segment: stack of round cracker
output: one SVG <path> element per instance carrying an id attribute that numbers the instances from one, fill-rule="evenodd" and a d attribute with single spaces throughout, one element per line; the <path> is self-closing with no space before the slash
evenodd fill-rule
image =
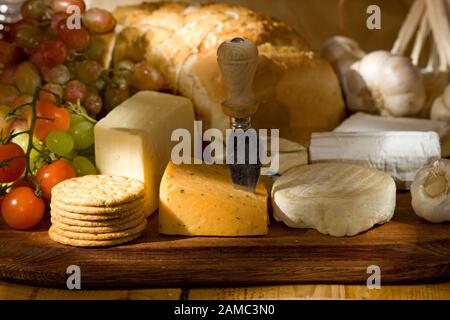
<path id="1" fill-rule="evenodd" d="M 61 182 L 52 189 L 51 212 L 51 219 L 52 225 L 49 231 L 50 238 L 57 242 L 68 245 L 84 247 L 97 247 L 112 246 L 129 242 L 139 237 L 146 227 L 147 222 L 144 215 L 144 185 L 140 180 L 108 175 L 91 175 L 71 179 Z"/>

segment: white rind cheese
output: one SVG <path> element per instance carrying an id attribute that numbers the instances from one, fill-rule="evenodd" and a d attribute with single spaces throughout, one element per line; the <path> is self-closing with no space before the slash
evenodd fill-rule
<path id="1" fill-rule="evenodd" d="M 378 224 L 382 224 L 390 221 L 394 213 L 396 202 L 396 188 L 394 180 L 384 173 L 377 170 L 341 163 L 329 163 L 301 166 L 290 170 L 276 181 L 272 190 L 272 197 L 275 220 L 284 222 L 288 226 L 294 228 L 313 228 L 322 233 L 338 237 L 347 236 L 352 236 L 365 231 Z"/>
<path id="2" fill-rule="evenodd" d="M 386 117 L 361 113 L 357 113 L 343 121 L 333 132 L 371 132 L 394 131 L 421 131 L 425 132 L 432 131 L 437 132 L 441 140 L 442 157 L 450 156 L 450 125 L 445 122 L 426 119 L 412 118 L 398 118 Z"/>
<path id="3" fill-rule="evenodd" d="M 100 173 L 124 176 L 141 180 L 145 185 L 145 210 L 147 217 L 158 208 L 159 198 L 159 186 L 165 169 L 170 159 L 172 148 L 177 142 L 171 142 L 172 132 L 176 129 L 183 128 L 188 130 L 193 137 L 194 118 L 193 105 L 189 99 L 177 96 L 148 91 L 142 91 L 127 100 L 113 110 L 95 125 L 95 131 L 96 163 Z"/>
<path id="4" fill-rule="evenodd" d="M 411 187 L 412 202 L 412 206 L 416 214 L 430 222 L 439 223 L 447 221 L 450 221 L 450 160 L 441 159 L 435 162 L 431 165 L 419 171 L 414 182 Z"/>
<path id="5" fill-rule="evenodd" d="M 326 133 L 313 133 L 309 151 L 311 163 L 332 162 L 340 162 L 351 163 L 380 170 L 392 176 L 397 183 L 399 188 L 404 188 L 408 189 L 413 181 L 417 172 L 423 167 L 433 162 L 441 157 L 441 150 L 438 133 L 434 132 L 360 132 L 356 133 L 348 132 L 330 132 Z"/>

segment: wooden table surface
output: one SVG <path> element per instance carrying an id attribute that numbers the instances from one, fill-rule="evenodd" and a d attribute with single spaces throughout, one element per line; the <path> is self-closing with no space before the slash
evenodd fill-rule
<path id="1" fill-rule="evenodd" d="M 151 300 L 155 299 L 168 300 L 185 300 L 189 299 L 198 300 L 206 299 L 219 300 L 226 299 L 230 300 L 239 299 L 360 299 L 371 299 L 375 300 L 382 299 L 410 300 L 423 299 L 450 300 L 450 282 L 430 284 L 396 285 L 382 285 L 380 289 L 369 290 L 366 286 L 358 285 L 294 285 L 247 287 L 225 288 L 179 288 L 116 290 L 85 290 L 75 291 L 27 286 L 18 284 L 0 282 L 0 300 L 8 299 L 21 300 L 88 300 L 92 299 L 99 300 L 105 299 L 110 300 Z"/>

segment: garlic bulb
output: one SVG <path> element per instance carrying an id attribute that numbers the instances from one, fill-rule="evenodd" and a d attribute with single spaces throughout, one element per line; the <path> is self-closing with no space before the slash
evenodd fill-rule
<path id="1" fill-rule="evenodd" d="M 441 159 L 436 161 L 431 165 L 420 170 L 417 174 L 415 180 L 411 186 L 412 206 L 416 214 L 430 222 L 439 223 L 446 221 L 450 221 L 450 160 Z"/>
<path id="2" fill-rule="evenodd" d="M 346 82 L 346 96 L 349 109 L 353 111 L 362 111 L 372 113 L 379 113 L 386 116 L 402 117 L 417 116 L 425 106 L 426 96 L 424 87 L 421 75 L 419 71 L 412 63 L 410 59 L 402 56 L 394 55 L 386 51 L 375 51 L 368 54 L 363 58 L 352 65 L 345 78 Z"/>
<path id="3" fill-rule="evenodd" d="M 435 100 L 432 106 L 431 111 L 431 119 L 445 122 L 450 123 L 450 85 L 448 85 L 445 90 L 443 94 Z"/>
<path id="4" fill-rule="evenodd" d="M 359 60 L 364 57 L 366 53 L 360 49 L 358 43 L 354 40 L 350 38 L 341 36 L 334 36 L 327 40 L 323 45 L 320 51 L 321 56 L 330 62 L 330 63 L 342 81 L 342 76 L 343 78 L 350 67 L 355 61 Z"/>

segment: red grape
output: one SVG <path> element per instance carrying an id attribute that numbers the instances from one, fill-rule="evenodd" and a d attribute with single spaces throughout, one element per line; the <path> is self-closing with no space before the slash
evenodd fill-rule
<path id="1" fill-rule="evenodd" d="M 0 85 L 0 105 L 6 105 L 10 106 L 13 101 L 19 96 L 19 92 L 15 86 L 9 85 Z"/>
<path id="2" fill-rule="evenodd" d="M 66 19 L 59 22 L 58 27 L 58 34 L 61 39 L 70 47 L 77 50 L 82 50 L 86 48 L 89 44 L 90 36 L 88 31 L 83 27 L 79 28 L 71 29 L 67 26 L 67 19 Z"/>
<path id="3" fill-rule="evenodd" d="M 10 66 L 6 65 L 8 66 L 5 66 L 0 74 L 0 84 L 7 85 L 14 85 L 15 83 L 15 71 L 14 67 Z"/>
<path id="4" fill-rule="evenodd" d="M 67 85 L 65 88 L 63 93 L 63 97 L 66 102 L 77 103 L 78 101 L 83 102 L 86 96 L 87 92 L 87 88 L 84 83 L 81 82 L 77 80 L 72 80 L 67 83 Z"/>
<path id="5" fill-rule="evenodd" d="M 111 13 L 103 9 L 95 8 L 91 8 L 84 13 L 83 18 L 83 22 L 86 28 L 90 31 L 94 33 L 107 33 L 113 31 L 117 22 Z"/>
<path id="6" fill-rule="evenodd" d="M 62 85 L 66 84 L 71 78 L 71 75 L 69 70 L 66 65 L 61 64 L 54 67 L 48 70 L 44 75 L 44 79 L 45 81 Z"/>
<path id="7" fill-rule="evenodd" d="M 33 19 L 38 20 L 42 19 L 46 12 L 46 5 L 44 1 L 42 0 L 28 0 L 22 5 L 21 9 L 21 13 L 24 18 L 29 19 Z"/>
<path id="8" fill-rule="evenodd" d="M 162 89 L 164 83 L 163 78 L 161 74 L 158 70 L 144 62 L 142 62 L 135 65 L 135 69 L 132 82 L 133 86 L 139 90 L 151 90 L 158 91 Z"/>
<path id="9" fill-rule="evenodd" d="M 0 40 L 0 64 L 8 64 L 13 63 L 17 61 L 22 57 L 23 51 L 13 44 L 2 40 Z"/>
<path id="10" fill-rule="evenodd" d="M 49 100 L 57 103 L 57 99 L 55 95 L 59 96 L 61 99 L 63 95 L 63 88 L 58 84 L 48 83 L 43 86 L 43 88 L 45 91 L 41 91 L 39 95 L 39 99 L 42 100 Z M 51 91 L 49 92 L 45 92 L 47 91 Z"/>
<path id="11" fill-rule="evenodd" d="M 130 94 L 130 90 L 128 86 L 116 87 L 112 86 L 108 86 L 105 91 L 104 104 L 107 110 L 110 111 L 127 99 L 129 98 Z"/>
<path id="12" fill-rule="evenodd" d="M 91 116 L 95 117 L 101 110 L 103 106 L 103 101 L 100 95 L 94 90 L 88 90 L 88 92 L 84 101 L 83 105 Z"/>
<path id="13" fill-rule="evenodd" d="M 56 34 L 58 31 L 58 26 L 60 22 L 68 18 L 68 14 L 59 12 L 61 13 L 56 13 L 52 16 L 50 24 L 50 29 Z"/>
<path id="14" fill-rule="evenodd" d="M 47 66 L 52 67 L 59 65 L 64 63 L 67 57 L 68 51 L 66 45 L 60 40 L 52 40 L 42 45 L 41 45 L 40 49 L 42 53 L 43 60 Z"/>
<path id="15" fill-rule="evenodd" d="M 86 6 L 83 0 L 53 0 L 52 3 L 52 9 L 54 13 L 67 13 L 67 10 L 69 6 L 75 5 L 79 7 L 82 14 L 86 10 Z"/>

